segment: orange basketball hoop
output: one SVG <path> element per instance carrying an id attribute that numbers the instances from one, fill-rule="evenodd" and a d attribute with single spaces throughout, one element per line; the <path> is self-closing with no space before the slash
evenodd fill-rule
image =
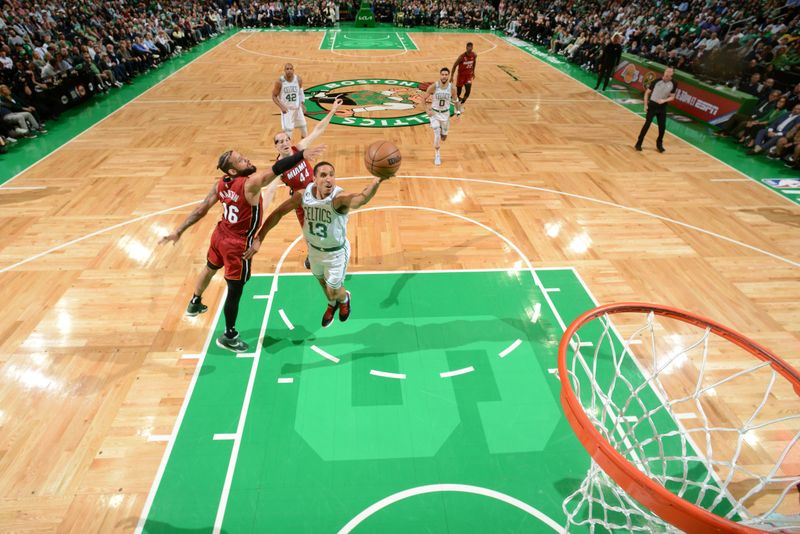
<path id="1" fill-rule="evenodd" d="M 580 488 L 563 502 L 569 524 L 627 531 L 681 530 L 701 533 L 800 530 L 800 506 L 796 492 L 800 479 L 800 472 L 788 472 L 800 457 L 800 373 L 783 360 L 736 331 L 698 315 L 670 307 L 640 303 L 621 303 L 601 306 L 581 315 L 567 328 L 560 342 L 558 368 L 561 385 L 561 402 L 572 428 L 594 461 Z M 772 466 L 751 467 L 751 445 L 764 435 L 780 435 L 783 448 L 770 459 Z M 740 401 L 735 392 L 758 391 L 752 415 L 728 417 L 726 405 Z M 611 324 L 611 314 L 635 331 L 626 340 L 618 335 Z M 729 362 L 743 361 L 754 366 L 728 369 Z M 629 318 L 639 319 L 636 327 L 631 326 Z M 789 414 L 783 399 L 789 399 Z"/>

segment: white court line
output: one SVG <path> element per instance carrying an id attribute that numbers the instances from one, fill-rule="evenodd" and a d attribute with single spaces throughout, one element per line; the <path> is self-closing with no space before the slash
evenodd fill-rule
<path id="1" fill-rule="evenodd" d="M 214 334 L 214 327 L 210 328 L 201 353 L 201 358 L 196 366 L 178 415 L 174 424 L 172 432 L 160 464 L 143 507 L 135 530 L 136 534 L 141 534 L 154 500 L 155 495 L 162 479 L 175 442 L 171 437 L 177 435 L 180 428 L 202 368 L 207 351 Z M 216 325 L 219 319 L 224 306 L 221 304 L 217 307 L 214 318 L 211 324 Z M 220 303 L 224 302 L 227 295 L 227 287 L 225 287 L 221 298 Z"/>
<path id="2" fill-rule="evenodd" d="M 406 374 L 400 373 L 395 373 L 379 371 L 374 369 L 370 371 L 370 375 L 388 378 L 397 379 L 406 379 Z"/>
<path id="3" fill-rule="evenodd" d="M 391 35 L 390 33 L 386 33 L 386 34 L 381 33 L 381 35 L 385 35 L 379 39 L 376 37 L 358 38 L 348 37 L 346 33 L 343 36 L 344 39 L 348 39 L 350 40 L 363 42 L 368 41 L 385 40 L 389 39 Z"/>
<path id="4" fill-rule="evenodd" d="M 236 353 L 236 358 L 243 359 L 253 358 L 255 357 L 255 353 Z"/>
<path id="5" fill-rule="evenodd" d="M 640 209 L 582 195 L 534 186 L 482 179 L 425 175 L 403 175 L 394 179 L 423 179 L 449 181 L 460 181 L 474 183 L 483 183 L 544 192 L 617 208 L 634 213 L 659 220 L 672 223 L 751 250 L 796 267 L 800 267 L 800 263 L 784 257 L 723 235 L 680 221 L 645 211 Z M 199 200 L 138 217 L 134 219 L 105 228 L 69 242 L 52 248 L 4 268 L 0 269 L 0 273 L 6 272 L 43 256 L 94 236 L 134 222 L 196 204 L 202 202 Z M 371 176 L 357 176 L 355 177 L 336 178 L 340 181 L 371 179 Z M 282 275 L 290 275 L 290 272 Z"/>
<path id="6" fill-rule="evenodd" d="M 348 271 L 349 274 L 369 275 L 402 274 L 439 273 L 470 273 L 477 272 L 482 273 L 486 272 L 517 273 L 521 271 L 510 266 L 509 268 L 486 268 L 464 269 L 429 269 L 407 270 L 362 271 Z M 570 270 L 566 267 L 538 267 L 533 270 L 540 272 L 557 271 Z M 305 276 L 312 276 L 312 273 L 305 271 L 303 272 L 288 272 L 279 274 L 282 277 Z M 268 273 L 254 273 L 250 277 L 270 277 L 274 274 Z M 538 307 L 541 308 L 541 304 L 537 303 L 534 308 Z M 337 178 L 338 181 L 342 180 Z"/>
<path id="7" fill-rule="evenodd" d="M 230 103 L 261 103 L 272 102 L 272 99 L 260 98 L 251 98 L 247 99 L 144 99 L 133 103 L 138 104 L 215 104 L 219 103 L 223 104 Z"/>
<path id="8" fill-rule="evenodd" d="M 239 34 L 238 31 L 215 45 L 184 65 L 132 99 L 110 113 L 98 121 L 92 124 L 74 136 L 66 142 L 60 145 L 50 152 L 15 175 L 4 182 L 3 185 L 7 184 L 32 168 L 45 159 L 49 157 L 74 141 L 89 130 L 97 126 L 109 118 L 117 113 L 136 100 L 154 89 L 208 53 Z"/>
<path id="9" fill-rule="evenodd" d="M 560 292 L 560 288 L 545 288 L 545 291 L 549 293 L 558 292 Z"/>
<path id="10" fill-rule="evenodd" d="M 332 355 L 315 345 L 312 345 L 311 348 L 313 351 L 327 359 L 335 363 L 339 363 L 340 359 Z"/>
<path id="11" fill-rule="evenodd" d="M 197 359 L 201 359 L 202 358 L 202 354 L 185 354 L 181 355 L 180 359 L 185 360 Z"/>
<path id="12" fill-rule="evenodd" d="M 697 418 L 697 414 L 689 412 L 685 413 L 675 413 L 674 415 L 677 419 L 681 420 L 686 419 L 695 419 Z"/>
<path id="13" fill-rule="evenodd" d="M 411 36 L 411 33 L 407 32 L 404 32 L 405 36 L 409 39 L 416 49 L 416 50 L 420 50 L 418 45 L 416 43 Z"/>
<path id="14" fill-rule="evenodd" d="M 107 227 L 51 248 L 8 266 L 0 269 L 0 273 L 7 272 L 53 252 L 66 248 L 72 245 L 90 238 L 133 223 L 186 207 L 196 204 L 202 201 L 194 201 L 182 205 L 140 216 L 130 220 Z"/>
<path id="15" fill-rule="evenodd" d="M 784 200 L 796 205 L 796 203 L 773 190 L 759 180 L 748 175 L 722 160 L 712 155 L 701 148 L 682 138 L 667 129 L 666 132 L 672 136 L 720 163 L 733 170 L 737 173 L 746 177 Z M 528 53 L 524 50 L 514 45 L 505 38 L 500 39 L 509 46 L 516 49 L 528 56 L 553 69 L 569 79 L 587 88 L 591 87 L 587 84 L 585 84 L 573 77 L 534 55 Z M 593 91 L 593 93 L 626 110 L 637 115 L 646 115 L 642 112 L 634 112 L 611 98 L 599 92 Z"/>
<path id="16" fill-rule="evenodd" d="M 334 50 L 335 41 L 338 34 L 338 30 L 334 32 L 331 40 L 331 44 L 330 51 L 333 52 Z"/>
<path id="17" fill-rule="evenodd" d="M 284 323 L 290 331 L 294 329 L 294 326 L 288 318 L 283 309 L 279 309 L 279 314 Z"/>
<path id="18" fill-rule="evenodd" d="M 459 492 L 480 495 L 504 502 L 521 510 L 533 516 L 558 533 L 567 532 L 558 523 L 539 510 L 513 497 L 496 491 L 476 486 L 457 484 L 435 484 L 424 486 L 416 487 L 393 494 L 371 505 L 357 515 L 339 530 L 339 534 L 348 534 L 366 519 L 381 510 L 399 501 L 418 495 L 445 492 Z"/>
<path id="19" fill-rule="evenodd" d="M 171 435 L 167 434 L 152 434 L 148 436 L 147 441 L 150 442 L 165 442 L 170 441 Z"/>
<path id="20" fill-rule="evenodd" d="M 503 358 L 518 347 L 522 342 L 522 340 L 521 339 L 517 339 L 510 345 L 505 349 L 499 353 L 499 358 Z"/>
<path id="21" fill-rule="evenodd" d="M 252 297 L 255 300 L 267 300 L 271 297 L 268 295 L 256 295 Z"/>
<path id="22" fill-rule="evenodd" d="M 5 187 L 2 185 L 0 185 L 0 191 L 15 190 L 42 190 L 47 189 L 47 186 L 13 186 Z"/>
<path id="23" fill-rule="evenodd" d="M 252 393 L 259 364 L 265 335 L 272 305 L 274 301 L 274 296 L 278 289 L 278 275 L 289 252 L 302 238 L 301 234 L 289 246 L 279 259 L 275 269 L 270 292 L 270 297 L 263 319 L 256 347 L 256 351 L 247 385 L 237 426 L 236 434 L 237 438 L 233 440 L 233 445 L 220 498 L 213 528 L 213 534 L 220 534 L 230 491 L 234 472 L 241 444 L 244 427 L 249 409 Z"/>
<path id="24" fill-rule="evenodd" d="M 288 377 L 290 378 L 283 377 L 282 378 L 278 378 L 277 383 L 282 384 L 294 383 L 294 378 Z"/>
<path id="25" fill-rule="evenodd" d="M 231 440 L 235 440 L 237 437 L 237 435 L 233 433 L 218 433 L 213 435 L 213 440 L 218 441 Z"/>
<path id="26" fill-rule="evenodd" d="M 444 372 L 440 373 L 440 378 L 446 378 L 460 375 L 469 373 L 475 370 L 473 366 L 468 367 L 452 371 Z"/>
<path id="27" fill-rule="evenodd" d="M 402 38 L 399 34 L 399 32 L 395 32 L 395 34 L 403 47 L 404 51 L 408 53 L 408 49 L 405 44 Z"/>
<path id="28" fill-rule="evenodd" d="M 435 58 L 418 59 L 410 60 L 401 60 L 391 59 L 405 54 L 407 50 L 399 54 L 379 57 L 388 59 L 391 61 L 378 61 L 374 60 L 364 61 L 348 61 L 349 64 L 380 64 L 403 63 L 431 63 L 452 60 L 452 56 L 447 56 Z M 248 37 L 237 43 L 236 47 L 244 52 L 259 56 L 295 61 L 297 60 L 297 56 L 284 56 L 271 54 L 248 49 L 241 46 L 250 37 L 257 34 L 253 32 Z M 498 44 L 488 39 L 483 34 L 453 32 L 447 35 L 466 35 L 473 36 L 477 35 L 492 46 L 485 50 L 476 50 L 476 53 L 484 55 L 498 48 Z M 331 62 L 330 58 L 314 58 L 304 57 L 303 61 L 308 62 L 327 63 Z M 347 57 L 365 57 L 363 56 L 355 56 L 338 53 L 331 48 L 331 52 L 334 54 Z"/>
<path id="29" fill-rule="evenodd" d="M 631 340 L 626 340 L 622 343 L 626 346 L 634 345 L 638 345 L 643 343 L 641 339 L 635 339 Z"/>

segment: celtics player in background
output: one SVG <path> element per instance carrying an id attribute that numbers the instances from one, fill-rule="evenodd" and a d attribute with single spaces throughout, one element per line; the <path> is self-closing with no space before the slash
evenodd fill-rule
<path id="1" fill-rule="evenodd" d="M 440 151 L 440 143 L 446 140 L 449 129 L 450 108 L 451 102 L 455 104 L 457 117 L 461 115 L 461 106 L 456 93 L 456 88 L 450 81 L 450 70 L 446 67 L 440 68 L 440 79 L 435 83 L 430 85 L 426 91 L 427 113 L 430 119 L 430 124 L 434 134 L 435 157 L 434 162 L 437 166 L 441 164 Z"/>
<path id="2" fill-rule="evenodd" d="M 291 138 L 294 129 L 299 128 L 301 133 L 301 139 L 307 137 L 307 124 L 305 114 L 304 93 L 302 87 L 302 81 L 300 77 L 295 74 L 293 66 L 290 62 L 284 65 L 284 74 L 275 82 L 272 95 L 272 100 L 281 109 L 281 125 L 284 132 Z"/>
<path id="3" fill-rule="evenodd" d="M 259 249 L 268 232 L 286 215 L 299 208 L 303 208 L 305 223 L 302 230 L 308 246 L 312 274 L 318 279 L 327 300 L 327 307 L 322 318 L 321 326 L 326 327 L 330 325 L 338 308 L 339 320 L 343 322 L 347 320 L 351 311 L 350 292 L 346 290 L 343 284 L 350 255 L 350 244 L 345 233 L 350 210 L 362 207 L 372 199 L 384 178 L 376 178 L 359 193 L 347 193 L 335 184 L 335 169 L 332 163 L 323 161 L 316 164 L 313 169 L 314 181 L 304 190 L 302 195 L 293 195 L 270 214 L 244 255 L 245 260 L 249 260 Z"/>

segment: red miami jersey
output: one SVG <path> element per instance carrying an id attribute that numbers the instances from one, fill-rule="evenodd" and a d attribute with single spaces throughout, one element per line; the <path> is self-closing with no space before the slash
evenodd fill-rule
<path id="1" fill-rule="evenodd" d="M 460 60 L 457 67 L 459 80 L 470 81 L 474 74 L 475 61 L 477 56 L 475 52 L 471 52 L 469 53 L 465 52 L 460 55 Z"/>
<path id="2" fill-rule="evenodd" d="M 245 193 L 245 186 L 248 176 L 239 176 L 228 180 L 222 176 L 217 185 L 217 196 L 223 207 L 223 215 L 217 226 L 217 230 L 229 237 L 237 237 L 248 241 L 248 245 L 260 226 L 263 210 L 263 200 L 259 194 L 258 205 L 252 206 L 248 203 Z"/>
<path id="3" fill-rule="evenodd" d="M 302 161 L 281 175 L 281 181 L 290 188 L 290 196 L 296 192 L 304 190 L 307 186 L 313 183 L 313 170 L 311 162 L 304 158 Z M 298 208 L 296 212 L 297 217 L 301 227 L 304 223 L 304 213 L 302 208 Z M 291 146 L 292 154 L 299 152 L 299 149 L 295 146 Z M 282 159 L 279 155 L 276 161 Z"/>

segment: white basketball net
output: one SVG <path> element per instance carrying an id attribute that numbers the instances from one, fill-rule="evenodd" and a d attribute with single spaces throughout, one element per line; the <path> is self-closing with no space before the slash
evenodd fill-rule
<path id="1" fill-rule="evenodd" d="M 797 486 L 800 481 L 800 402 L 786 379 L 764 362 L 722 338 L 676 320 L 659 317 L 650 312 L 644 326 L 639 326 L 623 344 L 612 329 L 608 314 L 593 320 L 594 340 L 585 337 L 593 332 L 582 325 L 571 341 L 572 355 L 566 359 L 572 389 L 595 428 L 631 464 L 675 495 L 717 515 L 762 530 L 800 532 L 800 505 Z M 627 495 L 593 460 L 587 475 L 578 489 L 562 503 L 568 520 L 567 528 L 578 526 L 601 532 L 675 532 L 673 527 Z M 735 350 L 750 367 L 725 368 Z M 745 388 L 756 401 L 739 402 Z M 663 323 L 678 329 L 669 334 Z"/>

